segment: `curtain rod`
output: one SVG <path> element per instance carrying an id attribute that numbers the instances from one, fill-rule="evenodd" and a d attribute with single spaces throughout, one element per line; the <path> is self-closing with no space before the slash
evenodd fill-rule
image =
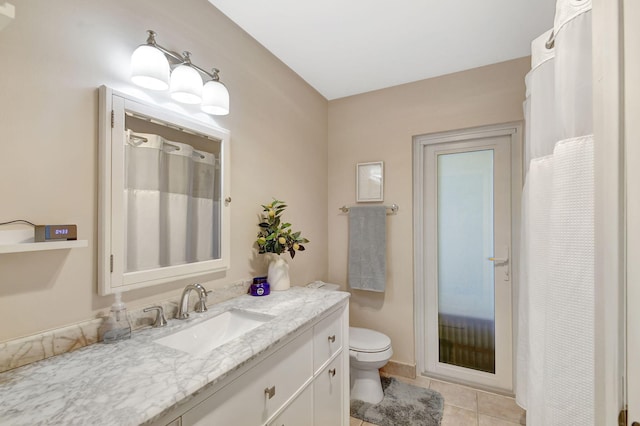
<path id="1" fill-rule="evenodd" d="M 135 134 L 129 129 L 126 130 L 129 132 L 129 139 L 132 140 L 140 141 L 142 143 L 147 143 L 148 139 L 144 137 Z M 202 159 L 206 158 L 205 157 L 202 153 L 194 149 L 192 155 L 198 157 Z M 169 146 L 173 147 L 177 152 L 181 149 L 179 146 L 165 141 L 163 144 Z M 134 146 L 140 145 L 138 144 L 134 144 Z"/>
<path id="2" fill-rule="evenodd" d="M 385 208 L 390 210 L 391 211 L 386 213 L 389 215 L 392 215 L 397 213 L 399 209 L 399 206 L 396 204 L 394 203 L 390 206 L 384 206 Z M 350 208 L 345 205 L 344 205 L 338 209 L 344 213 L 348 213 Z"/>
<path id="3" fill-rule="evenodd" d="M 139 144 L 142 143 L 147 143 L 148 139 L 144 137 L 135 134 L 128 130 L 130 134 L 129 135 L 129 139 L 139 141 L 140 143 L 136 144 L 134 144 L 134 146 L 141 145 Z M 162 143 L 173 148 L 177 151 L 181 150 L 180 146 L 179 146 L 166 141 Z M 194 155 L 198 155 L 202 158 L 204 158 L 204 156 L 200 153 L 194 150 Z"/>

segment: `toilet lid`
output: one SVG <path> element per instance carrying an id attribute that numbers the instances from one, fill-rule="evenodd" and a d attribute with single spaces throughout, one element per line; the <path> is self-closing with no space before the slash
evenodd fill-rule
<path id="1" fill-rule="evenodd" d="M 354 327 L 349 327 L 349 343 L 350 349 L 362 352 L 381 352 L 387 350 L 391 345 L 391 341 L 389 337 L 382 333 L 369 329 Z"/>

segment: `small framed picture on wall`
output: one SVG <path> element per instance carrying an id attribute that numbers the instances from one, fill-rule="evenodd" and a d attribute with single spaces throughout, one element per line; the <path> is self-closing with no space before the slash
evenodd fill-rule
<path id="1" fill-rule="evenodd" d="M 383 161 L 376 162 L 358 163 L 356 167 L 356 180 L 357 202 L 382 202 L 383 200 L 384 172 Z"/>

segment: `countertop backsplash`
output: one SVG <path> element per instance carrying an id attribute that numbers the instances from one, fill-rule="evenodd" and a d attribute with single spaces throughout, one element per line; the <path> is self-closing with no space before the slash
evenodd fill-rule
<path id="1" fill-rule="evenodd" d="M 29 336 L 0 343 L 0 373 L 41 360 L 75 350 L 98 342 L 98 330 L 104 318 L 97 318 Z M 155 319 L 156 312 L 143 312 L 143 309 L 149 306 L 162 306 L 166 319 L 171 319 L 176 317 L 179 302 L 176 298 L 128 310 L 128 315 L 133 331 L 152 326 Z M 247 279 L 233 283 L 219 289 L 213 289 L 208 298 L 207 304 L 210 306 L 247 293 L 251 280 Z M 197 299 L 193 294 L 190 298 L 190 311 L 192 311 Z M 108 309 L 103 314 L 108 315 Z"/>

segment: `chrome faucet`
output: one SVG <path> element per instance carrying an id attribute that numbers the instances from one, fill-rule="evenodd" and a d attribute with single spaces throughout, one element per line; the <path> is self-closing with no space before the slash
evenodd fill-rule
<path id="1" fill-rule="evenodd" d="M 164 327 L 167 325 L 167 321 L 164 315 L 163 307 L 161 306 L 154 306 L 143 309 L 143 312 L 148 312 L 153 310 L 157 311 L 156 319 L 153 323 L 152 327 L 155 328 L 160 327 Z"/>
<path id="2" fill-rule="evenodd" d="M 200 284 L 188 284 L 185 288 L 182 294 L 177 315 L 177 319 L 187 319 L 189 316 L 188 312 L 189 300 L 189 295 L 192 290 L 196 291 L 199 297 L 199 299 L 195 306 L 195 312 L 206 312 L 207 310 L 206 304 L 208 291 Z"/>

